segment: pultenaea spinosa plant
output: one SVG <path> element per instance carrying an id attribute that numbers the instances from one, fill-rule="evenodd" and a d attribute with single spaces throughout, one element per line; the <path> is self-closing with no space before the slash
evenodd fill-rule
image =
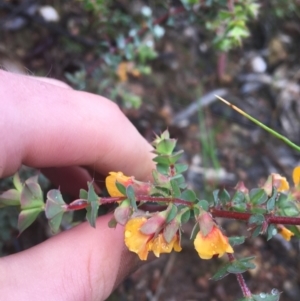
<path id="1" fill-rule="evenodd" d="M 236 184 L 234 195 L 230 195 L 225 189 L 213 191 L 213 201 L 198 199 L 193 190 L 187 188 L 183 174 L 187 169 L 187 165 L 178 163 L 183 151 L 175 151 L 177 140 L 170 138 L 167 130 L 155 139 L 153 143 L 155 156 L 156 168 L 153 172 L 153 182 L 141 182 L 130 176 L 125 175 L 120 171 L 111 171 L 106 179 L 106 186 L 110 197 L 101 197 L 96 194 L 92 183 L 88 183 L 88 190 L 81 190 L 79 199 L 75 200 L 69 204 L 65 203 L 59 190 L 50 190 L 47 194 L 46 204 L 43 200 L 43 194 L 36 177 L 31 177 L 22 184 L 17 173 L 13 178 L 14 188 L 7 191 L 0 195 L 0 206 L 18 206 L 20 210 L 18 221 L 18 227 L 21 234 L 44 210 L 51 228 L 55 232 L 59 230 L 64 213 L 82 209 L 86 209 L 86 218 L 94 228 L 99 206 L 110 203 L 117 203 L 113 218 L 109 223 L 110 227 L 114 227 L 118 224 L 124 226 L 124 241 L 130 251 L 136 253 L 140 260 L 146 260 L 151 252 L 158 258 L 162 253 L 178 252 L 182 250 L 181 243 L 182 225 L 190 220 L 195 224 L 191 237 L 194 243 L 195 250 L 201 259 L 208 260 L 212 258 L 227 255 L 228 260 L 215 274 L 211 279 L 219 280 L 231 273 L 235 274 L 243 294 L 243 298 L 238 300 L 258 301 L 263 300 L 272 301 L 279 300 L 280 294 L 275 288 L 269 293 L 252 294 L 246 284 L 242 275 L 246 271 L 255 267 L 252 261 L 254 257 L 236 258 L 234 254 L 234 246 L 243 243 L 246 237 L 228 237 L 215 218 L 220 217 L 241 220 L 248 223 L 249 236 L 266 235 L 268 240 L 279 232 L 287 241 L 294 235 L 299 235 L 299 231 L 295 226 L 288 229 L 284 225 L 300 225 L 300 219 L 300 167 L 296 167 L 293 172 L 294 187 L 290 188 L 289 184 L 285 178 L 275 173 L 271 174 L 263 186 L 249 191 L 242 181 Z M 160 206 L 153 206 L 151 211 L 144 210 L 146 203 L 152 203 Z M 164 208 L 159 211 L 154 208 Z"/>

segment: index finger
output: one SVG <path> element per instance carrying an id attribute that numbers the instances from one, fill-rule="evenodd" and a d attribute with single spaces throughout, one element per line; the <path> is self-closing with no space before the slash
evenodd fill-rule
<path id="1" fill-rule="evenodd" d="M 84 92 L 80 92 L 59 87 L 46 82 L 39 81 L 25 76 L 12 74 L 0 70 L 0 102 L 2 114 L 0 121 L 0 127 L 7 130 L 0 131 L 0 140 L 2 144 L 0 151 L 0 176 L 6 176 L 16 171 L 22 163 L 36 168 L 82 165 L 90 166 L 98 172 L 105 174 L 112 170 L 121 171 L 128 175 L 133 175 L 142 180 L 149 179 L 153 165 L 150 145 L 138 132 L 120 110 L 116 104 L 103 97 Z"/>

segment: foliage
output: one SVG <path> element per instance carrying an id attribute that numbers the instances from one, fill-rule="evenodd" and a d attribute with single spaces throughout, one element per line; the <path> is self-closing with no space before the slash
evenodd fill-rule
<path id="1" fill-rule="evenodd" d="M 287 241 L 294 235 L 294 228 L 288 229 L 283 224 L 294 225 L 300 225 L 300 208 L 297 201 L 300 189 L 300 167 L 295 167 L 293 175 L 294 187 L 290 188 L 286 179 L 278 174 L 271 174 L 263 186 L 249 190 L 241 181 L 236 186 L 232 196 L 226 189 L 218 189 L 213 192 L 213 202 L 198 199 L 196 194 L 187 187 L 183 174 L 186 169 L 179 161 L 183 151 L 176 150 L 176 140 L 170 137 L 169 132 L 165 131 L 153 140 L 156 168 L 153 172 L 153 183 L 137 181 L 134 177 L 126 176 L 121 172 L 111 172 L 106 179 L 107 189 L 111 197 L 101 197 L 96 194 L 92 183 L 88 183 L 88 191 L 81 190 L 79 198 L 69 204 L 65 202 L 59 190 L 53 189 L 48 192 L 45 205 L 43 199 L 43 194 L 36 176 L 29 178 L 23 184 L 17 173 L 13 179 L 14 187 L 0 195 L 0 207 L 14 207 L 19 209 L 18 227 L 20 234 L 44 211 L 53 232 L 57 232 L 60 228 L 63 216 L 67 212 L 86 209 L 86 220 L 95 228 L 99 207 L 107 203 L 118 202 L 119 206 L 115 209 L 114 218 L 108 225 L 115 227 L 118 223 L 125 226 L 125 243 L 131 252 L 135 252 L 141 260 L 146 260 L 149 252 L 153 252 L 158 258 L 162 253 L 169 253 L 174 250 L 180 253 L 181 249 L 182 224 L 193 219 L 195 225 L 192 237 L 197 252 L 200 258 L 209 259 L 227 254 L 229 260 L 216 272 L 212 279 L 219 280 L 230 274 L 236 275 L 244 295 L 244 300 L 279 300 L 279 293 L 273 290 L 270 294 L 261 293 L 257 295 L 251 294 L 242 277 L 242 273 L 254 268 L 253 257 L 235 258 L 233 246 L 244 243 L 246 237 L 227 237 L 214 217 L 232 218 L 247 221 L 249 236 L 267 235 L 268 240 L 279 232 Z M 152 212 L 144 211 L 140 205 L 149 202 L 157 204 L 163 210 L 157 211 L 155 205 Z"/>
<path id="2" fill-rule="evenodd" d="M 142 101 L 139 95 L 129 90 L 128 82 L 151 74 L 151 62 L 157 58 L 158 54 L 156 49 L 158 42 L 172 29 L 177 27 L 176 15 L 183 14 L 187 24 L 199 25 L 206 28 L 206 34 L 211 36 L 213 52 L 223 51 L 227 52 L 242 45 L 242 41 L 250 35 L 247 24 L 257 18 L 260 6 L 254 0 L 240 1 L 227 1 L 219 0 L 198 2 L 194 0 L 181 0 L 182 6 L 176 7 L 158 1 L 149 6 L 138 6 L 138 9 L 134 9 L 129 5 L 122 8 L 110 1 L 104 0 L 86 0 L 78 2 L 88 12 L 92 27 L 100 29 L 99 42 L 95 42 L 96 52 L 99 56 L 95 65 L 91 67 L 81 65 L 78 71 L 71 73 L 66 73 L 67 78 L 76 88 L 98 93 L 116 101 L 121 101 L 126 108 L 137 108 L 141 105 Z M 73 49 L 74 45 L 66 45 Z"/>

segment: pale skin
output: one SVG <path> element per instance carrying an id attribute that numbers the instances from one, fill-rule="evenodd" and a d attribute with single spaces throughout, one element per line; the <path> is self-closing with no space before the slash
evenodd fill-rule
<path id="1" fill-rule="evenodd" d="M 61 82 L 44 78 L 40 79 L 27 76 L 13 74 L 0 70 L 0 104 L 1 108 L 0 129 L 0 178 L 6 177 L 15 173 L 22 164 L 40 169 L 55 183 L 72 194 L 77 195 L 80 188 L 86 188 L 86 181 L 93 179 L 84 167 L 98 174 L 106 175 L 110 171 L 121 171 L 127 175 L 132 175 L 141 180 L 149 180 L 153 165 L 150 145 L 137 131 L 114 103 L 102 97 L 88 93 L 75 91 Z M 105 300 L 116 286 L 137 266 L 139 261 L 137 255 L 129 252 L 124 245 L 124 229 L 119 226 L 115 229 L 108 228 L 107 224 L 111 216 L 98 217 L 96 230 L 86 223 L 53 237 L 33 248 L 7 257 L 0 258 L 0 295 L 2 300 L 39 300 L 52 301 L 61 300 L 80 301 Z"/>

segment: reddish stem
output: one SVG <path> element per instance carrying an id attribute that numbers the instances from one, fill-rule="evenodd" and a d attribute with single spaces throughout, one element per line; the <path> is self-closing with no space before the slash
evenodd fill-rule
<path id="1" fill-rule="evenodd" d="M 145 195 L 137 195 L 136 198 L 137 202 L 153 202 L 160 203 L 164 202 L 169 203 L 171 202 L 177 205 L 185 205 L 189 207 L 193 207 L 193 203 L 187 201 L 179 198 L 163 197 L 156 197 Z M 221 217 L 231 219 L 248 221 L 253 214 L 254 213 L 249 213 L 230 211 L 223 210 L 212 208 L 209 210 L 213 217 Z M 269 214 L 264 214 L 266 224 L 300 225 L 300 217 L 296 217 L 276 216 Z M 67 210 L 70 211 L 78 210 L 86 208 L 90 205 L 86 200 L 79 199 L 67 205 Z M 127 199 L 123 196 L 121 197 L 103 197 L 99 198 L 100 205 L 113 203 Z"/>
<path id="2" fill-rule="evenodd" d="M 212 208 L 211 210 L 210 208 L 210 213 L 215 217 L 223 217 L 231 219 L 242 220 L 246 221 L 254 214 L 252 213 L 244 213 L 232 211 L 219 210 L 219 209 Z M 275 224 L 296 225 L 300 225 L 300 218 L 298 217 L 275 216 L 270 214 L 268 214 L 264 215 L 264 216 L 268 224 Z"/>
<path id="3" fill-rule="evenodd" d="M 236 277 L 243 294 L 244 297 L 251 297 L 252 295 L 252 294 L 245 281 L 242 274 L 238 273 L 237 275 L 236 273 Z M 227 253 L 230 263 L 231 262 L 235 261 L 235 258 L 233 254 Z"/>

